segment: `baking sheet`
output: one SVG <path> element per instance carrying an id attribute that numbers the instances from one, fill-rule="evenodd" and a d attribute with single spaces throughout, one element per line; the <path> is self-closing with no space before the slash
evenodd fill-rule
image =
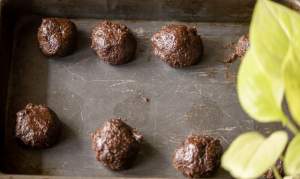
<path id="1" fill-rule="evenodd" d="M 135 60 L 125 65 L 119 66 L 108 65 L 98 59 L 96 55 L 89 47 L 90 43 L 89 35 L 92 27 L 102 19 L 73 19 L 78 29 L 78 48 L 73 54 L 63 58 L 45 58 L 40 52 L 37 44 L 36 33 L 40 18 L 34 16 L 19 18 L 14 34 L 14 43 L 11 74 L 9 89 L 8 116 L 6 124 L 5 149 L 5 166 L 2 172 L 13 174 L 22 174 L 76 176 L 100 176 L 109 177 L 113 176 L 132 177 L 183 177 L 172 167 L 171 160 L 173 152 L 189 133 L 208 134 L 219 138 L 225 147 L 240 133 L 258 128 L 253 120 L 249 119 L 241 109 L 237 99 L 235 81 L 239 60 L 232 64 L 226 64 L 222 63 L 231 51 L 229 44 L 235 41 L 248 30 L 248 25 L 244 24 L 224 23 L 189 23 L 170 21 L 135 21 L 125 20 L 115 21 L 126 24 L 133 32 L 138 42 L 138 47 Z M 94 153 L 91 149 L 89 134 L 111 117 L 120 117 L 143 133 L 146 141 L 133 168 L 119 172 L 109 171 L 96 161 Z M 150 42 L 151 35 L 162 26 L 171 23 L 180 23 L 196 27 L 204 42 L 204 58 L 198 65 L 183 69 L 173 69 L 153 55 Z M 44 150 L 36 150 L 24 149 L 17 144 L 13 136 L 15 113 L 29 102 L 46 104 L 56 112 L 64 125 L 60 143 L 52 148 Z M 220 169 L 215 177 L 229 178 L 228 174 Z M 149 103 L 144 98 L 150 98 Z"/>

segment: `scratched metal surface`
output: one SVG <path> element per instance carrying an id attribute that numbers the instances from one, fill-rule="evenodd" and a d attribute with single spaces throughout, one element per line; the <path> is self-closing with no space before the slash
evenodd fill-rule
<path id="1" fill-rule="evenodd" d="M 119 66 L 110 66 L 99 60 L 95 54 L 89 47 L 89 34 L 94 24 L 100 20 L 90 19 L 74 19 L 79 31 L 78 48 L 74 54 L 63 58 L 55 59 L 47 59 L 40 52 L 37 46 L 36 33 L 39 19 L 35 17 L 23 17 L 17 24 L 14 37 L 13 60 L 10 83 L 8 110 L 8 117 L 6 125 L 5 152 L 5 166 L 2 172 L 13 174 L 32 174 L 72 176 L 102 176 L 109 177 L 113 176 L 132 177 L 181 177 L 180 173 L 176 172 L 171 165 L 171 158 L 174 150 L 187 135 L 191 133 L 209 134 L 218 137 L 225 148 L 239 133 L 257 128 L 253 121 L 248 118 L 241 109 L 237 99 L 235 81 L 236 73 L 239 61 L 227 66 L 222 62 L 232 50 L 227 45 L 237 40 L 239 36 L 246 33 L 249 25 L 224 23 L 183 23 L 189 26 L 195 26 L 203 38 L 205 49 L 205 54 L 202 61 L 198 65 L 184 69 L 174 69 L 169 67 L 152 54 L 150 43 L 151 35 L 163 25 L 178 22 L 158 21 L 118 21 L 127 25 L 134 33 L 138 42 L 138 47 L 135 60 L 125 65 Z M 112 172 L 104 168 L 95 160 L 95 156 L 91 149 L 89 134 L 111 117 L 121 117 L 144 134 L 146 142 L 133 168 L 125 171 L 117 172 Z M 45 150 L 33 150 L 25 149 L 17 145 L 13 136 L 15 113 L 29 102 L 47 104 L 57 113 L 64 125 L 63 132 L 60 142 L 52 148 Z M 220 170 L 215 177 L 230 178 L 227 173 Z M 150 101 L 146 103 L 145 99 L 149 97 Z"/>

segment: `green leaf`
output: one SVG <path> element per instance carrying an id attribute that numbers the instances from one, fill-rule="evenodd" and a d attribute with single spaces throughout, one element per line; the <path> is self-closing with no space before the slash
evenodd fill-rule
<path id="1" fill-rule="evenodd" d="M 300 134 L 298 134 L 298 135 L 294 137 L 292 141 L 290 143 L 287 150 L 284 160 L 285 172 L 289 175 L 295 176 L 296 175 L 300 175 Z"/>
<path id="2" fill-rule="evenodd" d="M 282 179 L 300 179 L 300 178 L 299 174 L 298 176 L 284 176 L 284 178 Z"/>
<path id="3" fill-rule="evenodd" d="M 282 111 L 281 104 L 281 98 L 277 97 L 283 95 L 283 84 L 277 81 L 273 81 L 265 72 L 259 61 L 254 54 L 251 48 L 247 53 L 243 60 L 239 70 L 237 87 L 239 99 L 240 103 L 242 107 L 250 116 L 258 121 L 263 122 L 270 122 L 283 121 L 287 119 Z"/>
<path id="4" fill-rule="evenodd" d="M 253 14 L 252 21 L 250 28 L 250 34 L 251 48 L 254 52 L 260 63 L 263 67 L 265 72 L 271 77 L 273 81 L 278 80 L 276 81 L 282 82 L 282 76 L 281 74 L 282 64 L 287 54 L 290 47 L 297 48 L 293 50 L 299 51 L 299 45 L 298 41 L 300 33 L 300 15 L 296 12 L 286 7 L 268 0 L 258 0 Z M 277 96 L 280 98 L 282 96 Z"/>
<path id="5" fill-rule="evenodd" d="M 233 141 L 229 148 L 224 154 L 222 158 L 222 167 L 229 171 L 234 177 L 239 178 L 256 178 L 260 176 L 267 170 L 274 165 L 276 161 L 282 153 L 287 143 L 288 139 L 286 132 L 282 131 L 277 131 L 267 138 L 256 132 L 250 132 L 243 134 Z"/>
<path id="6" fill-rule="evenodd" d="M 287 100 L 289 109 L 292 115 L 296 122 L 300 125 L 300 57 L 298 53 L 296 53 L 292 48 L 290 49 L 283 67 L 283 72 L 285 88 L 286 100 Z"/>
<path id="7" fill-rule="evenodd" d="M 284 85 L 292 85 L 285 90 L 293 89 L 292 92 L 288 92 L 290 95 L 290 99 L 294 99 L 292 108 L 290 108 L 295 117 L 300 120 L 300 112 L 296 111 L 300 105 L 296 100 L 300 93 L 298 93 L 298 87 L 296 83 L 295 77 L 287 82 L 283 80 L 291 77 L 292 73 L 285 75 L 289 77 L 283 78 L 282 69 L 287 58 L 289 51 L 299 52 L 300 48 L 300 43 L 298 43 L 298 39 L 300 39 L 300 15 L 297 13 L 283 6 L 268 0 L 258 0 L 254 12 L 250 28 L 250 37 L 251 45 L 250 52 L 246 55 L 240 68 L 238 79 L 238 91 L 240 103 L 245 111 L 253 118 L 261 122 L 275 122 L 281 121 L 285 123 L 287 119 L 282 111 L 281 106 L 284 94 Z M 293 66 L 293 71 L 300 71 L 299 65 L 297 66 Z"/>
<path id="8" fill-rule="evenodd" d="M 251 53 L 245 57 L 244 62 L 241 67 L 240 72 L 241 77 L 238 77 L 238 88 L 240 101 L 245 111 L 252 117 L 261 122 L 268 122 L 281 121 L 286 122 L 286 118 L 282 111 L 281 107 L 284 91 L 284 85 L 290 112 L 300 126 L 300 99 L 300 84 L 299 80 L 300 78 L 300 58 L 298 54 L 300 47 L 300 43 L 298 43 L 298 39 L 300 39 L 300 16 L 298 13 L 283 6 L 268 0 L 258 0 L 254 12 L 250 29 Z M 251 80 L 243 79 L 247 77 L 247 72 L 251 79 L 251 74 L 256 74 L 256 81 L 252 79 L 252 83 L 247 84 L 245 81 L 249 82 Z M 253 87 L 254 89 L 251 94 L 251 90 L 244 92 L 248 87 Z M 260 86 L 264 87 L 262 91 L 258 91 Z M 249 99 L 254 97 L 261 99 Z M 252 68 L 254 72 L 251 73 L 251 68 Z M 262 82 L 266 82 L 266 84 L 261 84 Z"/>

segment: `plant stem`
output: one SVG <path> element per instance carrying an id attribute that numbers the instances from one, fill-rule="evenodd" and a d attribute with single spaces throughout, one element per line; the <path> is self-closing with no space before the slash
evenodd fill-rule
<path id="1" fill-rule="evenodd" d="M 273 165 L 272 170 L 276 179 L 282 179 L 282 178 L 277 169 L 275 165 L 274 167 Z"/>
<path id="2" fill-rule="evenodd" d="M 286 127 L 295 135 L 296 135 L 300 132 L 299 131 L 296 126 L 292 123 L 290 122 L 292 121 L 287 120 Z"/>

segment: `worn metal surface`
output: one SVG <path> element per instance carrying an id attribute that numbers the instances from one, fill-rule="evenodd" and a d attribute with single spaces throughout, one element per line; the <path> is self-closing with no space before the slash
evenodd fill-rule
<path id="1" fill-rule="evenodd" d="M 150 40 L 151 35 L 163 25 L 174 22 L 150 21 L 123 21 L 134 33 L 138 41 L 138 48 L 135 60 L 128 64 L 116 67 L 108 65 L 99 60 L 89 47 L 89 34 L 92 27 L 98 20 L 92 19 L 78 19 L 74 20 L 79 30 L 78 48 L 75 53 L 64 58 L 54 59 L 47 59 L 39 51 L 36 40 L 36 32 L 39 20 L 35 18 L 22 18 L 17 24 L 14 41 L 13 61 L 10 84 L 9 112 L 6 129 L 5 158 L 5 164 L 4 172 L 14 174 L 32 174 L 55 175 L 84 176 L 117 176 L 140 177 L 172 177 L 181 176 L 171 165 L 172 152 L 189 133 L 209 134 L 220 138 L 225 148 L 240 132 L 254 129 L 255 125 L 242 111 L 238 103 L 235 86 L 235 78 L 238 62 L 227 67 L 222 62 L 231 49 L 225 46 L 229 44 L 247 31 L 248 25 L 230 24 L 184 23 L 187 25 L 196 27 L 203 38 L 205 46 L 205 54 L 201 63 L 196 66 L 180 70 L 171 68 L 152 55 Z M 130 170 L 119 172 L 112 172 L 104 168 L 95 159 L 95 154 L 91 151 L 89 134 L 111 117 L 123 117 L 132 126 L 136 127 L 144 134 L 146 142 L 134 167 Z M 25 149 L 17 145 L 13 135 L 15 116 L 16 111 L 22 108 L 28 102 L 47 104 L 57 113 L 64 125 L 62 139 L 55 147 L 45 150 L 33 150 Z M 220 170 L 216 176 L 224 177 L 229 176 Z M 145 101 L 145 97 L 150 99 L 150 103 Z"/>

